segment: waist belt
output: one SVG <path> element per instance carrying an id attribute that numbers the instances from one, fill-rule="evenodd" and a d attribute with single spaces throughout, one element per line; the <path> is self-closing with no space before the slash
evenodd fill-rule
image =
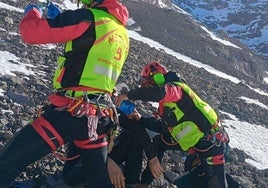
<path id="1" fill-rule="evenodd" d="M 102 95 L 102 92 L 90 91 L 84 91 L 68 90 L 57 90 L 56 93 L 58 95 L 68 97 L 74 98 L 81 97 L 87 95 L 90 97 L 98 97 L 101 93 Z"/>
<path id="2" fill-rule="evenodd" d="M 93 100 L 98 99 L 100 103 L 104 103 L 107 102 L 107 98 L 105 93 L 92 93 L 92 91 L 81 91 L 65 90 L 59 90 L 58 92 L 57 90 L 55 94 L 59 96 L 75 99 L 78 98 L 88 98 L 89 100 Z"/>
<path id="3" fill-rule="evenodd" d="M 49 101 L 55 106 L 56 106 L 55 110 L 62 111 L 67 110 L 72 116 L 76 117 L 80 117 L 84 116 L 87 117 L 88 121 L 88 135 L 90 140 L 95 140 L 99 137 L 96 131 L 97 130 L 98 120 L 103 117 L 108 116 L 112 117 L 111 108 L 109 104 L 108 106 L 108 101 L 104 99 L 104 94 L 98 94 L 100 95 L 94 94 L 86 95 L 82 97 L 73 98 L 64 96 L 61 96 L 64 94 L 56 92 L 55 94 L 51 94 L 49 97 Z M 101 99 L 104 101 L 101 105 L 100 103 Z"/>
<path id="4" fill-rule="evenodd" d="M 119 125 L 118 115 L 115 107 L 109 94 L 103 93 L 95 93 L 87 94 L 87 92 L 82 91 L 83 95 L 79 97 L 68 97 L 68 91 L 58 91 L 55 93 L 50 95 L 48 98 L 52 105 L 56 106 L 56 110 L 62 111 L 65 110 L 71 113 L 72 116 L 79 117 L 86 116 L 88 120 L 88 130 L 89 140 L 92 141 L 96 140 L 98 138 L 98 134 L 96 132 L 98 121 L 101 117 L 110 116 L 113 123 L 112 131 L 111 129 L 110 134 L 111 135 L 116 131 L 118 123 Z M 112 148 L 114 138 L 110 135 L 109 147 Z"/>
<path id="5" fill-rule="evenodd" d="M 204 136 L 204 138 L 200 139 L 201 140 L 197 143 L 203 142 L 202 141 L 206 143 L 207 142 L 209 142 L 211 144 L 207 146 L 209 147 L 203 148 L 201 148 L 201 149 L 197 147 L 198 143 L 193 149 L 200 152 L 206 152 L 215 146 L 219 146 L 223 143 L 228 143 L 229 141 L 229 137 L 223 126 L 222 127 L 220 121 L 217 121 L 210 130 L 210 133 Z"/>

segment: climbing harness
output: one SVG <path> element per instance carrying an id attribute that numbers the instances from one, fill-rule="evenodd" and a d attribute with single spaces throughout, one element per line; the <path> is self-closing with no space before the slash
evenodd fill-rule
<path id="1" fill-rule="evenodd" d="M 209 134 L 206 135 L 202 140 L 210 141 L 212 144 L 208 147 L 204 149 L 200 149 L 196 147 L 193 147 L 193 149 L 199 152 L 206 152 L 211 149 L 215 146 L 219 147 L 222 143 L 228 143 L 229 141 L 229 137 L 225 130 L 224 129 L 221 125 L 219 121 L 217 121 L 210 130 Z"/>
<path id="2" fill-rule="evenodd" d="M 118 116 L 115 105 L 113 103 L 110 95 L 106 93 L 90 94 L 85 93 L 81 96 L 77 97 L 71 97 L 66 95 L 66 92 L 62 93 L 56 93 L 51 94 L 48 98 L 53 107 L 54 110 L 61 111 L 67 111 L 73 116 L 78 118 L 83 117 L 87 117 L 88 135 L 88 139 L 84 140 L 75 140 L 74 142 L 77 147 L 87 149 L 99 148 L 108 145 L 109 152 L 112 150 L 115 137 L 116 137 L 117 133 L 118 124 L 119 124 Z M 54 155 L 61 160 L 65 161 L 68 160 L 72 160 L 80 156 L 79 155 L 71 157 L 65 157 L 63 152 L 58 151 L 58 148 L 64 145 L 64 142 L 62 137 L 46 119 L 41 116 L 41 111 L 38 114 L 39 117 L 32 122 L 33 127 L 48 144 L 51 148 Z M 102 134 L 98 135 L 97 133 L 98 123 L 100 119 L 109 116 L 110 118 L 112 127 L 106 132 Z M 107 135 L 108 137 L 109 140 L 107 140 Z"/>

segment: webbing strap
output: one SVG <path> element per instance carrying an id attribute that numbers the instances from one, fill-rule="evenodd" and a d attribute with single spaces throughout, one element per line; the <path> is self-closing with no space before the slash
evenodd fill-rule
<path id="1" fill-rule="evenodd" d="M 172 143 L 170 143 L 164 139 L 163 135 L 161 133 L 160 137 L 164 144 L 168 145 L 169 146 L 174 146 L 178 144 L 176 142 Z"/>
<path id="2" fill-rule="evenodd" d="M 214 125 L 212 125 L 211 129 L 214 129 L 220 127 L 221 125 L 219 120 L 218 119 Z"/>
<path id="3" fill-rule="evenodd" d="M 63 139 L 55 129 L 46 119 L 41 116 L 40 117 L 34 120 L 31 125 L 38 133 L 47 143 L 50 147 L 51 147 L 52 151 L 56 150 L 58 147 L 63 145 L 64 143 Z M 54 136 L 52 141 L 52 137 L 50 137 L 46 131 L 46 130 L 48 131 Z M 54 141 L 57 140 L 59 145 L 60 146 L 55 146 L 57 145 L 53 142 Z"/>
<path id="4" fill-rule="evenodd" d="M 211 144 L 208 148 L 204 149 L 198 149 L 197 147 L 193 147 L 193 149 L 199 152 L 203 152 L 202 153 L 206 152 L 211 149 L 218 144 L 217 143 L 216 141 L 215 143 Z"/>
<path id="5" fill-rule="evenodd" d="M 221 124 L 219 120 L 218 119 L 214 125 L 213 124 L 210 130 L 210 133 L 213 134 L 214 134 L 220 131 L 222 128 Z"/>
<path id="6" fill-rule="evenodd" d="M 88 139 L 86 140 L 75 140 L 74 143 L 77 147 L 84 149 L 91 149 L 100 148 L 108 145 L 108 141 L 107 140 L 103 141 L 99 142 L 101 143 L 92 143 L 92 141 Z M 103 135 L 99 135 L 97 140 L 103 139 L 108 135 L 105 134 L 101 134 Z M 94 141 L 95 142 L 96 142 L 96 140 Z"/>
<path id="7" fill-rule="evenodd" d="M 217 165 L 224 164 L 225 160 L 224 159 L 224 154 L 220 154 L 218 155 L 217 155 L 210 157 L 207 158 L 206 161 L 209 165 Z"/>
<path id="8" fill-rule="evenodd" d="M 64 154 L 56 151 L 53 151 L 54 156 L 63 161 L 70 161 L 78 158 L 81 156 L 78 154 L 71 157 L 65 157 Z"/>
<path id="9" fill-rule="evenodd" d="M 88 92 L 88 94 L 99 92 L 107 93 L 112 94 L 108 91 L 97 88 L 90 87 L 86 86 L 78 86 L 74 87 L 64 88 L 63 90 L 73 93 L 71 92 L 78 92 L 84 91 Z M 74 93 L 73 94 L 73 95 L 77 95 Z M 68 91 L 69 90 L 71 91 Z"/>

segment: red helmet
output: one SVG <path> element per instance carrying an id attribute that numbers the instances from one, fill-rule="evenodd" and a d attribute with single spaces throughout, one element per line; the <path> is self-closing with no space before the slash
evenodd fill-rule
<path id="1" fill-rule="evenodd" d="M 154 61 L 155 62 L 152 62 L 146 65 L 143 69 L 141 73 L 141 76 L 144 77 L 150 77 L 155 74 L 158 73 L 167 74 L 168 72 L 168 70 L 162 65 L 158 62 Z"/>

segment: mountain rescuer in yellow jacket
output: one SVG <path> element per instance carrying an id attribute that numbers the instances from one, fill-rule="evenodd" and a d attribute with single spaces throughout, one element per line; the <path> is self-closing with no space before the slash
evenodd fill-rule
<path id="1" fill-rule="evenodd" d="M 69 185 L 82 185 L 87 184 L 95 188 L 113 187 L 109 179 L 107 168 L 107 154 L 108 142 L 111 130 L 116 122 L 115 109 L 110 96 L 114 89 L 119 76 L 128 54 L 129 48 L 129 38 L 125 26 L 128 19 L 128 11 L 126 7 L 117 0 L 79 0 L 84 6 L 75 10 L 60 11 L 53 3 L 49 2 L 47 6 L 47 12 L 46 17 L 42 17 L 42 10 L 37 4 L 29 4 L 25 9 L 23 18 L 20 24 L 19 29 L 22 39 L 25 43 L 32 44 L 65 43 L 64 52 L 58 59 L 57 66 L 53 80 L 53 84 L 55 91 L 48 98 L 51 104 L 44 107 L 41 113 L 35 119 L 20 130 L 6 145 L 0 153 L 0 188 L 6 188 L 12 185 L 14 180 L 27 166 L 39 159 L 52 152 L 56 154 L 55 150 L 60 147 L 68 143 L 76 149 L 83 165 L 83 171 L 80 175 L 80 181 L 74 181 L 64 178 L 65 182 Z M 68 156 L 70 160 L 76 156 Z"/>
<path id="2" fill-rule="evenodd" d="M 118 107 L 123 100 L 137 100 L 157 102 L 159 103 L 157 118 L 153 117 L 142 117 L 137 113 L 133 115 L 142 125 L 151 130 L 160 133 L 157 139 L 153 139 L 158 148 L 159 161 L 163 155 L 163 152 L 168 149 L 178 149 L 198 157 L 201 162 L 201 165 L 204 172 L 203 179 L 205 182 L 205 187 L 214 188 L 223 188 L 227 187 L 226 182 L 224 167 L 225 160 L 224 156 L 226 146 L 229 141 L 228 135 L 223 128 L 215 111 L 208 103 L 203 100 L 187 85 L 185 81 L 174 72 L 167 70 L 164 66 L 157 62 L 153 62 L 146 65 L 143 69 L 141 73 L 140 87 L 130 91 L 117 97 L 116 104 Z M 142 183 L 150 184 L 153 180 L 149 170 L 146 169 L 142 175 Z"/>

